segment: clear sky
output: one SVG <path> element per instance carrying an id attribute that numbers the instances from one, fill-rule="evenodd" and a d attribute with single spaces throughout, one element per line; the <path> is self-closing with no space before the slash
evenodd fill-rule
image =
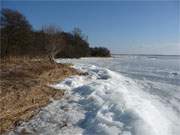
<path id="1" fill-rule="evenodd" d="M 110 1 L 69 1 L 65 2 L 61 1 L 27 1 L 1 1 L 2 7 L 6 7 L 19 10 L 20 12 L 24 14 L 32 25 L 34 29 L 40 29 L 43 25 L 47 25 L 51 24 L 60 26 L 64 31 L 72 31 L 74 27 L 78 27 L 88 36 L 88 40 L 91 46 L 104 46 L 110 49 L 114 53 L 121 53 L 160 54 L 180 54 L 180 1 Z"/>

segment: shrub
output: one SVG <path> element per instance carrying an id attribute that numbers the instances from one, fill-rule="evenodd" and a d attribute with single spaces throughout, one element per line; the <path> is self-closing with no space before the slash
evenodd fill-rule
<path id="1" fill-rule="evenodd" d="M 111 56 L 110 52 L 107 48 L 101 47 L 93 47 L 95 48 L 91 48 L 91 56 L 98 57 L 110 57 Z"/>

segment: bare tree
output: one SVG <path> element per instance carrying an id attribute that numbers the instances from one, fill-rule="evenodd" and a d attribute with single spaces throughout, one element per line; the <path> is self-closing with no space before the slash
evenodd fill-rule
<path id="1" fill-rule="evenodd" d="M 63 32 L 63 31 L 60 26 L 54 25 L 50 24 L 52 25 L 46 25 L 42 26 L 42 31 L 45 33 L 52 35 Z"/>
<path id="2" fill-rule="evenodd" d="M 47 43 L 46 48 L 50 62 L 53 63 L 54 63 L 54 58 L 59 51 L 62 50 L 63 46 L 64 48 L 64 41 L 61 37 L 62 29 L 60 27 L 52 25 L 47 25 L 49 26 L 43 26 L 43 28 L 42 28 L 45 33 L 47 34 L 48 44 Z"/>

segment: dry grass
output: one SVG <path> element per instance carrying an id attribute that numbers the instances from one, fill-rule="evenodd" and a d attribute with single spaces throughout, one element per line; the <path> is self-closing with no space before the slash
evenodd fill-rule
<path id="1" fill-rule="evenodd" d="M 47 86 L 47 84 L 52 83 L 58 80 L 61 80 L 71 75 L 80 74 L 76 70 L 71 68 L 67 65 L 59 64 L 53 64 L 49 62 L 46 58 L 41 59 L 41 58 L 32 59 L 28 58 L 9 58 L 7 59 L 1 59 L 0 67 L 1 65 L 0 76 L 1 80 L 0 81 L 0 110 L 0 134 L 4 133 L 8 131 L 22 122 L 31 118 L 38 112 L 39 108 L 44 106 L 48 104 L 52 98 L 55 99 L 60 98 L 64 95 L 63 91 L 53 89 Z"/>

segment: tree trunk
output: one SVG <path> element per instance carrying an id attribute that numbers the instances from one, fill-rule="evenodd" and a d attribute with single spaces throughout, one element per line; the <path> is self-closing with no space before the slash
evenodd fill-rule
<path id="1" fill-rule="evenodd" d="M 52 55 L 47 56 L 49 57 L 49 59 L 50 63 L 54 64 L 54 61 Z"/>

